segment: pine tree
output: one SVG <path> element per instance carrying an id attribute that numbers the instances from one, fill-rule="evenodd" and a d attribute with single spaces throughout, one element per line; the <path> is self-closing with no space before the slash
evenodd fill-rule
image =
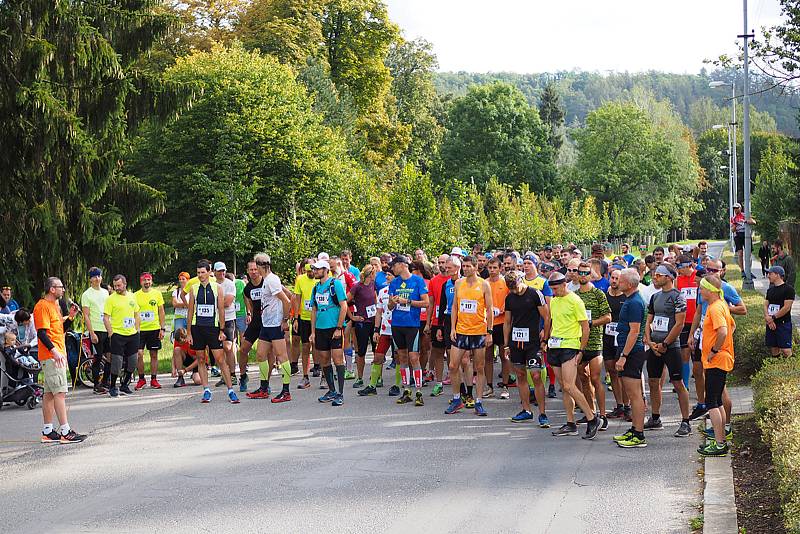
<path id="1" fill-rule="evenodd" d="M 40 292 L 45 276 L 61 276 L 74 299 L 91 263 L 128 271 L 156 267 L 174 252 L 161 243 L 128 243 L 120 238 L 123 229 L 163 210 L 163 195 L 122 172 L 122 164 L 128 145 L 128 137 L 147 118 L 166 119 L 191 97 L 191 88 L 179 89 L 136 71 L 133 64 L 174 24 L 174 18 L 159 9 L 159 0 L 9 0 L 0 2 L 0 116 L 0 198 L 4 199 L 3 228 L 3 260 L 0 264 L 0 278 L 13 285 L 24 302 L 30 303 Z"/>
<path id="2" fill-rule="evenodd" d="M 563 131 L 565 112 L 559 95 L 556 89 L 555 85 L 552 81 L 547 83 L 540 98 L 539 112 L 542 122 L 547 126 L 548 132 L 548 142 L 553 148 L 556 155 L 564 142 L 564 135 Z"/>

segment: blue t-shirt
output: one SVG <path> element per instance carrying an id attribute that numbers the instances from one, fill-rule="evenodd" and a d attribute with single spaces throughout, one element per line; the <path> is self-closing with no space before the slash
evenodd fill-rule
<path id="1" fill-rule="evenodd" d="M 730 305 L 735 306 L 742 302 L 742 300 L 735 288 L 726 282 L 722 281 L 723 296 L 725 301 Z M 697 291 L 697 305 L 701 311 L 701 319 L 704 318 L 708 307 L 708 303 L 702 299 L 700 291 Z"/>
<path id="2" fill-rule="evenodd" d="M 330 277 L 325 283 L 321 283 L 315 286 L 312 291 L 312 305 L 316 310 L 316 322 L 315 327 L 319 329 L 328 329 L 337 327 L 340 310 L 339 303 L 346 302 L 347 299 L 344 287 L 341 281 Z M 336 298 L 338 302 L 334 304 L 333 292 L 335 292 Z"/>
<path id="3" fill-rule="evenodd" d="M 353 274 L 357 281 L 360 277 L 360 269 L 358 269 L 355 265 L 351 264 L 348 269 L 348 271 L 352 274 Z"/>
<path id="4" fill-rule="evenodd" d="M 635 257 L 631 254 L 630 253 L 624 255 L 623 258 L 626 262 L 628 266 L 631 266 L 634 261 L 635 261 Z"/>
<path id="5" fill-rule="evenodd" d="M 609 281 L 606 278 L 602 277 L 601 279 L 592 282 L 593 285 L 605 293 L 607 293 L 610 285 Z"/>
<path id="6" fill-rule="evenodd" d="M 545 297 L 552 297 L 555 295 L 554 294 L 551 288 L 547 279 L 545 279 L 541 292 Z M 539 275 L 537 275 L 541 278 L 545 278 L 543 276 Z"/>
<path id="7" fill-rule="evenodd" d="M 452 307 L 454 299 L 454 286 L 455 282 L 450 277 L 447 281 L 444 286 L 445 295 L 446 299 L 446 304 L 445 315 L 451 315 L 452 311 Z"/>
<path id="8" fill-rule="evenodd" d="M 637 291 L 623 302 L 619 315 L 617 326 L 617 354 L 621 355 L 626 343 L 630 331 L 630 327 L 629 323 L 638 321 L 641 325 L 636 342 L 630 352 L 639 352 L 644 351 L 643 339 L 643 335 L 646 319 L 646 308 L 643 300 L 639 292 Z"/>
<path id="9" fill-rule="evenodd" d="M 389 285 L 389 296 L 397 295 L 411 301 L 417 301 L 422 300 L 421 296 L 427 294 L 428 290 L 423 278 L 417 275 L 412 274 L 407 280 L 403 280 L 400 276 L 396 277 Z M 410 303 L 406 305 L 397 304 L 392 311 L 392 327 L 420 327 L 420 320 L 421 308 L 412 306 Z"/>
<path id="10" fill-rule="evenodd" d="M 383 288 L 387 286 L 387 277 L 385 271 L 379 271 L 376 275 L 374 285 L 375 283 L 375 287 L 376 293 L 380 292 Z"/>

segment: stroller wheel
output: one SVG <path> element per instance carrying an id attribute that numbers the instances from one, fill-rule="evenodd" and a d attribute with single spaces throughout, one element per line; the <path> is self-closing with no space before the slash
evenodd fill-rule
<path id="1" fill-rule="evenodd" d="M 14 401 L 17 406 L 21 407 L 25 405 L 28 401 L 28 399 L 23 399 L 19 400 L 16 400 Z"/>
<path id="2" fill-rule="evenodd" d="M 35 409 L 38 405 L 38 400 L 35 396 L 31 396 L 27 401 L 27 406 L 29 410 L 31 410 Z"/>

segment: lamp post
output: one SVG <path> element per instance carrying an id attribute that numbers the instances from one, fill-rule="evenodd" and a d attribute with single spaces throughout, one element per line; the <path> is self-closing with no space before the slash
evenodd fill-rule
<path id="1" fill-rule="evenodd" d="M 727 168 L 729 176 L 729 197 L 728 201 L 729 215 L 729 221 L 732 220 L 733 214 L 733 205 L 735 202 L 736 191 L 735 166 L 735 156 L 733 155 L 735 152 L 735 147 L 732 152 L 732 134 L 731 130 L 736 128 L 733 126 L 727 125 L 729 126 L 718 124 L 711 127 L 716 130 L 726 128 L 728 135 L 728 165 L 720 167 L 721 170 Z M 730 228 L 730 224 L 728 224 L 729 230 L 729 238 L 731 249 L 734 250 L 734 236 L 733 232 Z"/>
<path id="2" fill-rule="evenodd" d="M 738 37 L 743 38 L 743 56 L 744 62 L 743 71 L 744 75 L 743 86 L 743 150 L 744 166 L 743 171 L 744 193 L 745 237 L 744 253 L 743 257 L 745 278 L 742 285 L 743 289 L 753 290 L 754 286 L 751 273 L 752 261 L 751 255 L 752 249 L 752 228 L 750 224 L 751 216 L 751 205 L 750 192 L 751 188 L 750 175 L 750 128 L 749 105 L 749 59 L 748 40 L 755 36 L 748 33 L 748 19 L 747 0 L 743 0 L 743 25 L 744 33 Z"/>

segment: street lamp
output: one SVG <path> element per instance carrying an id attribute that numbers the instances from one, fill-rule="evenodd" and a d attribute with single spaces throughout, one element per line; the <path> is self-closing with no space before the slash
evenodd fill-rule
<path id="1" fill-rule="evenodd" d="M 718 124 L 712 126 L 713 130 L 727 129 L 728 139 L 728 148 L 727 152 L 728 158 L 728 165 L 720 168 L 728 168 L 729 180 L 729 197 L 728 201 L 729 211 L 729 222 L 733 217 L 733 205 L 736 201 L 736 179 L 735 175 L 736 171 L 735 148 L 735 144 L 732 149 L 732 137 L 735 139 L 735 127 L 732 123 L 728 125 Z M 729 228 L 729 238 L 731 249 L 735 251 L 734 235 L 733 231 Z M 719 86 L 713 84 L 725 84 L 725 82 L 711 82 L 709 86 Z M 732 136 L 732 129 L 734 131 Z"/>

